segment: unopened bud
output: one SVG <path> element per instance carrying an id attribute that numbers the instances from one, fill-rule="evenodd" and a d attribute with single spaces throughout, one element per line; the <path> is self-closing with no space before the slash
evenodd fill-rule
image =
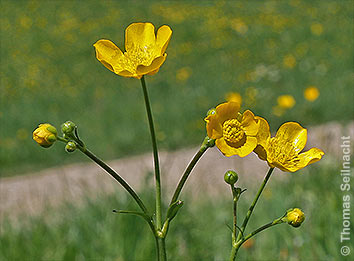
<path id="1" fill-rule="evenodd" d="M 208 110 L 207 115 L 208 116 L 216 114 L 216 109 L 214 108 L 212 108 Z"/>
<path id="2" fill-rule="evenodd" d="M 238 178 L 238 176 L 236 172 L 231 170 L 230 170 L 226 172 L 224 176 L 224 181 L 229 184 L 232 185 L 233 185 L 237 182 Z"/>
<path id="3" fill-rule="evenodd" d="M 77 147 L 75 143 L 75 142 L 70 141 L 70 142 L 67 143 L 65 147 L 65 150 L 70 153 L 70 152 L 74 152 L 75 151 Z"/>
<path id="4" fill-rule="evenodd" d="M 287 214 L 285 218 L 284 216 L 284 221 L 285 221 L 289 224 L 294 227 L 298 227 L 304 222 L 305 218 L 305 216 L 303 212 L 298 208 L 293 208 L 295 209 L 289 209 L 287 212 Z"/>
<path id="5" fill-rule="evenodd" d="M 57 139 L 57 131 L 55 127 L 47 123 L 43 124 L 40 124 L 33 132 L 33 139 L 41 146 L 47 148 L 51 146 Z"/>
<path id="6" fill-rule="evenodd" d="M 62 124 L 61 129 L 63 133 L 63 134 L 67 134 L 68 135 L 72 133 L 75 129 L 76 125 L 71 121 L 66 121 L 66 122 Z"/>

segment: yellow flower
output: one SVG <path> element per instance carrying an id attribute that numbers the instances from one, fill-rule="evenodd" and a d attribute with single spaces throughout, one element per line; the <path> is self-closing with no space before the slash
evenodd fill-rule
<path id="1" fill-rule="evenodd" d="M 290 69 L 295 67 L 296 63 L 296 58 L 292 55 L 290 54 L 286 56 L 283 59 L 283 65 L 288 68 L 290 68 Z"/>
<path id="2" fill-rule="evenodd" d="M 303 212 L 298 208 L 294 208 L 287 211 L 287 215 L 285 219 L 287 223 L 293 226 L 294 227 L 298 227 L 302 224 L 305 219 L 305 216 Z"/>
<path id="3" fill-rule="evenodd" d="M 133 77 L 139 79 L 144 75 L 152 75 L 158 72 L 159 69 L 164 62 L 167 56 L 165 52 L 171 37 L 172 31 L 168 25 L 160 26 L 155 37 L 155 27 L 150 23 L 133 23 L 127 27 L 125 33 L 125 47 L 126 51 L 123 53 L 112 41 L 103 39 L 98 41 L 94 44 L 96 52 L 96 57 L 106 68 L 119 75 L 126 77 Z"/>
<path id="4" fill-rule="evenodd" d="M 322 24 L 318 23 L 313 23 L 311 26 L 311 30 L 312 34 L 319 36 L 320 35 L 323 33 L 323 28 Z"/>
<path id="5" fill-rule="evenodd" d="M 309 86 L 309 87 L 305 89 L 304 94 L 305 99 L 311 102 L 315 101 L 318 97 L 319 96 L 319 92 L 318 88 L 317 88 L 314 86 Z"/>
<path id="6" fill-rule="evenodd" d="M 55 127 L 47 123 L 45 124 L 40 124 L 33 132 L 33 139 L 41 146 L 47 148 L 51 146 L 57 139 L 57 131 Z"/>
<path id="7" fill-rule="evenodd" d="M 256 136 L 259 128 L 254 115 L 251 111 L 247 110 L 243 114 L 239 113 L 240 108 L 240 104 L 235 102 L 229 102 L 218 105 L 205 119 L 207 132 L 209 137 L 216 140 L 215 144 L 224 155 L 227 156 L 239 155 L 240 157 L 244 157 L 251 153 L 257 145 L 257 140 Z"/>
<path id="8" fill-rule="evenodd" d="M 236 102 L 240 104 L 241 106 L 242 102 L 242 96 L 237 92 L 230 92 L 226 94 L 225 97 L 226 101 L 231 102 Z"/>
<path id="9" fill-rule="evenodd" d="M 277 100 L 279 106 L 284 109 L 288 109 L 292 108 L 295 104 L 296 102 L 293 96 L 289 95 L 282 95 L 278 97 Z"/>
<path id="10" fill-rule="evenodd" d="M 307 130 L 305 129 L 299 124 L 295 122 L 288 122 L 283 124 L 278 130 L 275 137 L 270 137 L 270 131 L 268 123 L 265 119 L 258 117 L 255 117 L 259 124 L 259 130 L 257 135 L 258 145 L 254 152 L 258 155 L 260 159 L 267 161 L 270 167 L 276 167 L 287 172 L 294 172 L 320 160 L 324 154 L 324 152 L 317 148 L 312 148 L 305 152 L 300 153 L 305 147 L 307 139 Z"/>

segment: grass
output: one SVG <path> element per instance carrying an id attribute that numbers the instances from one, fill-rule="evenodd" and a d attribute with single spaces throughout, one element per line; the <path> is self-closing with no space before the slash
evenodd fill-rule
<path id="1" fill-rule="evenodd" d="M 95 58 L 92 44 L 102 38 L 110 39 L 123 49 L 124 30 L 130 23 L 138 21 L 151 21 L 156 27 L 167 23 L 173 29 L 173 37 L 167 50 L 168 58 L 158 74 L 147 79 L 157 131 L 159 147 L 170 150 L 197 144 L 202 141 L 205 134 L 203 119 L 208 109 L 224 101 L 227 92 L 239 92 L 243 98 L 243 109 L 252 109 L 255 113 L 268 119 L 274 131 L 283 121 L 299 121 L 305 126 L 336 120 L 344 122 L 351 119 L 353 110 L 352 97 L 353 40 L 352 35 L 353 29 L 352 22 L 353 6 L 350 1 L 250 1 L 246 3 L 214 1 L 161 2 L 157 1 L 124 3 L 116 1 L 15 1 L 1 0 L 0 5 L 2 12 L 0 20 L 1 42 L 0 82 L 1 86 L 0 97 L 0 176 L 16 175 L 51 166 L 86 160 L 79 154 L 67 155 L 61 146 L 57 145 L 45 151 L 32 141 L 31 132 L 40 123 L 49 122 L 58 127 L 67 120 L 73 120 L 79 127 L 81 136 L 95 153 L 106 160 L 149 151 L 150 143 L 141 89 L 139 81 L 116 76 L 101 65 Z M 292 109 L 278 111 L 277 96 L 290 93 L 295 99 L 296 103 Z M 309 86 L 316 86 L 320 91 L 320 97 L 312 103 L 303 98 L 303 91 Z"/>
<path id="2" fill-rule="evenodd" d="M 0 238 L 0 260 L 155 260 L 154 240 L 147 225 L 140 217 L 113 214 L 112 209 L 136 209 L 135 203 L 120 190 L 114 195 L 101 196 L 95 199 L 89 198 L 80 207 L 72 203 L 57 209 L 50 209 L 38 217 L 19 216 L 21 222 L 15 226 L 8 220 L 3 222 Z M 342 196 L 339 187 L 341 180 L 337 171 L 337 166 L 311 166 L 298 173 L 290 175 L 280 180 L 273 177 L 267 187 L 252 216 L 248 232 L 282 215 L 288 208 L 299 207 L 306 213 L 306 219 L 300 228 L 294 228 L 286 224 L 282 224 L 263 232 L 255 237 L 252 245 L 239 251 L 239 260 L 341 260 L 339 234 L 342 228 Z M 205 196 L 193 202 L 187 194 L 181 194 L 185 204 L 171 225 L 167 241 L 168 256 L 173 260 L 227 260 L 230 252 L 231 233 L 227 226 L 232 224 L 232 209 L 231 196 L 225 183 L 225 192 L 216 198 Z M 243 218 L 256 190 L 251 187 L 240 199 L 239 218 Z M 152 188 L 147 188 L 141 194 L 150 207 L 154 206 Z M 349 246 L 353 249 L 354 245 L 350 241 Z"/>

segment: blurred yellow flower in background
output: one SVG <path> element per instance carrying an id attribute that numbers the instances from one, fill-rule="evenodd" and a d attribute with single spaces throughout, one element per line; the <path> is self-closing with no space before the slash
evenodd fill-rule
<path id="1" fill-rule="evenodd" d="M 191 73 L 191 69 L 188 67 L 184 67 L 182 68 L 178 70 L 177 69 L 176 76 L 176 80 L 182 82 L 184 82 L 190 77 Z"/>
<path id="2" fill-rule="evenodd" d="M 314 86 L 309 86 L 309 87 L 305 89 L 304 94 L 305 99 L 311 102 L 315 101 L 319 96 L 320 92 L 319 92 L 318 88 L 317 88 Z"/>
<path id="3" fill-rule="evenodd" d="M 311 30 L 312 34 L 319 36 L 320 35 L 323 33 L 323 28 L 322 24 L 318 23 L 313 23 L 311 26 Z"/>
<path id="4" fill-rule="evenodd" d="M 289 54 L 290 55 L 286 55 L 283 59 L 283 64 L 286 68 L 290 68 L 291 69 L 295 67 L 296 63 L 296 59 L 293 55 Z"/>
<path id="5" fill-rule="evenodd" d="M 258 145 L 254 152 L 258 155 L 260 159 L 267 161 L 270 167 L 276 167 L 286 172 L 294 172 L 320 160 L 324 154 L 324 152 L 317 148 L 312 148 L 306 152 L 300 153 L 305 147 L 307 140 L 307 130 L 299 124 L 295 122 L 288 122 L 281 125 L 276 134 L 275 137 L 271 137 L 269 125 L 265 119 L 257 116 L 256 119 L 259 124 L 259 130 L 257 135 Z"/>
<path id="6" fill-rule="evenodd" d="M 160 26 L 155 37 L 155 27 L 150 23 L 133 23 L 127 27 L 125 33 L 125 47 L 126 51 L 123 53 L 112 41 L 103 39 L 98 41 L 94 44 L 96 52 L 96 58 L 107 68 L 118 75 L 126 77 L 133 77 L 138 79 L 147 74 L 152 75 L 158 72 L 159 69 L 164 62 L 167 56 L 165 52 L 171 37 L 172 31 L 168 25 Z"/>
<path id="7" fill-rule="evenodd" d="M 40 124 L 33 132 L 33 140 L 34 140 L 41 146 L 47 148 L 51 146 L 57 139 L 57 131 L 55 127 L 50 124 L 46 123 L 44 124 Z"/>
<path id="8" fill-rule="evenodd" d="M 235 102 L 229 102 L 218 105 L 213 113 L 209 114 L 205 119 L 207 123 L 206 127 L 208 135 L 211 139 L 216 139 L 215 143 L 218 148 L 224 155 L 229 157 L 235 155 L 239 155 L 240 157 L 244 157 L 251 153 L 257 145 L 257 140 L 256 136 L 258 131 L 259 126 L 255 119 L 254 114 L 248 110 L 242 114 L 239 112 L 240 108 L 240 104 Z"/>
<path id="9" fill-rule="evenodd" d="M 230 92 L 225 95 L 225 100 L 228 102 L 234 102 L 239 103 L 240 106 L 242 103 L 242 95 L 241 97 L 240 93 L 236 92 Z"/>
<path id="10" fill-rule="evenodd" d="M 278 106 L 284 109 L 288 109 L 292 108 L 295 104 L 296 102 L 293 96 L 291 95 L 282 95 L 277 98 Z"/>

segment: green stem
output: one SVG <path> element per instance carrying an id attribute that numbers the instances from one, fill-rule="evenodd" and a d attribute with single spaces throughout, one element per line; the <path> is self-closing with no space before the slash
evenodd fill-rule
<path id="1" fill-rule="evenodd" d="M 157 230 L 160 230 L 162 226 L 161 207 L 161 190 L 160 173 L 159 162 L 157 145 L 156 138 L 153 121 L 151 109 L 148 94 L 144 76 L 141 78 L 142 90 L 143 88 L 144 97 L 149 125 L 152 143 L 154 160 L 155 175 L 156 189 L 156 220 Z"/>
<path id="2" fill-rule="evenodd" d="M 237 205 L 238 197 L 235 191 L 235 187 L 232 185 L 231 184 L 231 188 L 233 196 L 233 230 L 232 241 L 234 242 L 236 240 L 237 230 Z"/>
<path id="3" fill-rule="evenodd" d="M 276 225 L 284 223 L 285 222 L 281 220 L 281 218 L 274 220 L 274 221 L 264 225 L 255 230 L 245 237 L 241 239 L 234 245 L 233 246 L 231 253 L 230 260 L 231 261 L 235 260 L 237 253 L 242 244 L 252 237 L 266 229 Z"/>
<path id="4" fill-rule="evenodd" d="M 241 227 L 241 231 L 244 232 L 251 215 L 255 207 L 257 202 L 261 195 L 274 169 L 275 168 L 270 168 L 259 189 L 254 200 L 249 209 Z M 240 236 L 241 235 L 239 235 L 238 240 Z"/>
<path id="5" fill-rule="evenodd" d="M 236 242 L 238 242 L 243 236 L 245 230 L 248 222 L 259 199 L 274 169 L 275 168 L 270 168 L 261 185 L 250 207 L 243 222 L 241 227 L 240 232 L 237 237 Z M 235 252 L 235 256 L 233 257 L 236 257 L 237 252 L 239 247 L 238 247 Z"/>
<path id="6" fill-rule="evenodd" d="M 166 261 L 167 259 L 166 253 L 165 238 L 163 238 L 157 237 L 157 241 L 158 257 L 158 261 Z"/>
<path id="7" fill-rule="evenodd" d="M 79 145 L 77 147 L 86 155 L 95 162 L 107 172 L 118 182 L 121 184 L 134 199 L 138 205 L 145 214 L 150 217 L 151 216 L 149 212 L 144 204 L 140 198 L 136 193 L 124 179 L 120 177 L 118 173 L 116 172 L 110 167 L 105 163 L 86 148 Z"/>
<path id="8" fill-rule="evenodd" d="M 177 187 L 174 193 L 170 203 L 170 206 L 175 202 L 177 201 L 179 196 L 186 181 L 194 167 L 198 161 L 205 152 L 210 146 L 207 145 L 206 142 L 203 142 L 203 143 L 199 150 L 195 155 L 192 160 L 187 167 L 179 182 Z"/>

